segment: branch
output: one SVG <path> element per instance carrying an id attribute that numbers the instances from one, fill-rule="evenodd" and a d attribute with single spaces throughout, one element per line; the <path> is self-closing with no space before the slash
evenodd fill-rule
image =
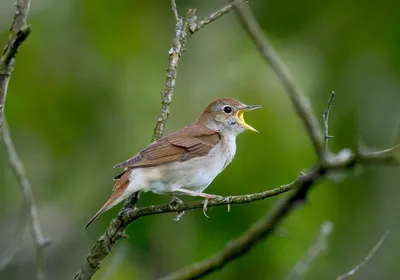
<path id="1" fill-rule="evenodd" d="M 14 68 L 15 60 L 19 48 L 24 41 L 31 32 L 30 26 L 27 25 L 27 18 L 31 0 L 19 0 L 15 2 L 16 10 L 13 22 L 10 30 L 10 34 L 7 42 L 3 50 L 2 55 L 0 58 L 0 131 L 3 122 L 5 105 L 7 90 L 10 78 Z"/>
<path id="2" fill-rule="evenodd" d="M 313 112 L 309 101 L 296 84 L 291 74 L 272 46 L 268 39 L 264 34 L 255 17 L 248 6 L 249 5 L 236 5 L 237 14 L 240 21 L 244 28 L 255 44 L 263 58 L 269 65 L 278 77 L 291 100 L 292 105 L 303 122 L 310 137 L 316 153 L 321 159 L 324 153 L 323 144 L 323 133 L 318 121 Z"/>
<path id="3" fill-rule="evenodd" d="M 382 245 L 389 233 L 387 230 L 381 237 L 380 239 L 375 245 L 369 253 L 362 262 L 354 267 L 353 269 L 346 273 L 338 277 L 337 280 L 342 280 L 347 278 L 355 274 L 357 271 L 368 263 L 376 252 Z"/>
<path id="4" fill-rule="evenodd" d="M 321 224 L 320 229 L 317 236 L 315 240 L 305 255 L 295 266 L 293 270 L 288 277 L 288 279 L 300 279 L 300 276 L 308 270 L 312 263 L 319 256 L 328 248 L 328 238 L 333 231 L 333 223 L 329 221 L 325 221 L 325 222 Z"/>
<path id="5" fill-rule="evenodd" d="M 176 5 L 175 0 L 171 0 L 172 11 L 176 21 L 173 39 L 171 48 L 168 54 L 168 64 L 165 89 L 162 95 L 160 114 L 155 126 L 152 140 L 154 141 L 162 137 L 168 117 L 176 80 L 178 63 L 183 52 L 186 51 L 186 45 L 188 40 L 193 34 L 233 9 L 235 5 L 229 4 L 213 14 L 201 21 L 197 23 L 197 17 L 194 9 L 189 9 L 184 22 L 179 16 Z M 81 268 L 75 276 L 74 279 L 84 280 L 92 278 L 94 274 L 99 268 L 102 261 L 109 253 L 115 245 L 122 237 L 126 237 L 125 230 L 129 224 L 138 218 L 132 213 L 136 211 L 135 206 L 140 194 L 136 193 L 129 197 L 115 219 L 111 223 L 107 230 L 97 241 L 90 251 L 86 259 Z M 151 215 L 149 208 L 142 208 L 143 216 Z M 198 202 L 193 205 L 193 209 L 202 207 L 202 202 Z M 158 206 L 164 209 L 169 207 L 168 205 Z M 238 0 L 235 4 L 243 3 L 243 0 Z M 126 214 L 133 215 L 132 219 Z M 225 205 L 229 204 L 228 199 Z M 211 202 L 209 206 L 214 206 Z M 181 206 L 184 208 L 190 206 Z M 158 210 L 155 207 L 154 211 Z"/>
<path id="6" fill-rule="evenodd" d="M 9 132 L 7 123 L 5 119 L 4 120 L 2 128 L 4 142 L 8 156 L 8 160 L 10 164 L 12 170 L 21 188 L 26 206 L 29 213 L 30 223 L 30 230 L 32 238 L 35 244 L 36 249 L 37 267 L 37 279 L 44 279 L 44 248 L 50 243 L 44 239 L 41 228 L 37 210 L 32 191 L 31 186 L 27 178 L 22 164 L 16 152 Z"/>
<path id="7" fill-rule="evenodd" d="M 334 100 L 335 94 L 333 91 L 328 101 L 327 105 L 323 114 L 324 132 L 324 150 L 326 154 L 328 151 L 328 142 L 330 138 L 333 138 L 333 136 L 330 136 L 328 132 L 329 127 L 328 123 L 329 119 L 329 114 L 333 100 Z"/>

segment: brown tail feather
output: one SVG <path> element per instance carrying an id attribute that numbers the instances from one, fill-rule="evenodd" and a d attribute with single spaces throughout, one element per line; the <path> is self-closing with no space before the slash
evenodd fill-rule
<path id="1" fill-rule="evenodd" d="M 119 203 L 123 200 L 129 195 L 125 193 L 125 191 L 129 184 L 129 172 L 125 172 L 122 176 L 115 184 L 113 190 L 113 192 L 111 196 L 108 200 L 100 209 L 89 221 L 85 226 L 86 229 L 92 222 L 93 222 L 103 213 Z"/>
<path id="2" fill-rule="evenodd" d="M 116 199 L 114 198 L 116 197 L 112 196 L 110 198 L 101 208 L 88 222 L 85 226 L 85 230 L 92 222 L 94 222 L 98 217 L 99 216 L 110 208 L 112 207 L 109 207 L 111 203 Z"/>

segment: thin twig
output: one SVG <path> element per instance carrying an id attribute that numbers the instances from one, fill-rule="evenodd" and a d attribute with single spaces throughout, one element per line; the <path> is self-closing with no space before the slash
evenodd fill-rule
<path id="1" fill-rule="evenodd" d="M 193 33 L 197 31 L 202 28 L 211 23 L 220 17 L 224 15 L 229 12 L 237 6 L 247 2 L 247 0 L 237 0 L 235 1 L 225 6 L 225 7 L 214 13 L 202 20 L 198 22 L 195 26 L 191 26 L 191 30 Z"/>
<path id="2" fill-rule="evenodd" d="M 328 130 L 329 132 L 329 114 L 331 107 L 333 101 L 335 96 L 335 92 L 332 92 L 328 101 L 327 105 L 323 114 L 324 132 L 324 150 L 326 154 L 328 151 L 328 142 L 330 138 L 333 138 L 333 136 L 329 135 Z"/>
<path id="3" fill-rule="evenodd" d="M 14 69 L 15 59 L 20 46 L 24 41 L 30 33 L 31 30 L 29 26 L 27 26 L 27 18 L 31 0 L 19 0 L 15 2 L 16 10 L 13 22 L 11 26 L 10 33 L 8 40 L 3 50 L 2 55 L 0 58 L 0 132 L 3 121 L 5 105 L 7 91 L 10 78 L 12 73 Z"/>
<path id="4" fill-rule="evenodd" d="M 11 138 L 6 120 L 4 118 L 2 129 L 4 142 L 8 156 L 8 160 L 10 164 L 12 170 L 21 188 L 26 206 L 29 213 L 30 223 L 30 230 L 32 238 L 35 244 L 36 249 L 37 267 L 37 279 L 44 279 L 44 248 L 48 245 L 48 241 L 45 240 L 43 236 L 38 215 L 38 213 L 34 199 L 31 186 L 26 176 L 25 171 L 21 162 L 16 152 Z"/>
<path id="5" fill-rule="evenodd" d="M 323 133 L 318 121 L 313 112 L 309 101 L 296 84 L 294 79 L 284 63 L 276 52 L 266 36 L 263 32 L 251 10 L 248 5 L 236 5 L 236 9 L 239 20 L 255 44 L 263 58 L 267 62 L 278 77 L 291 100 L 292 105 L 303 122 L 310 137 L 316 153 L 320 158 L 324 157 L 323 142 Z"/>
<path id="6" fill-rule="evenodd" d="M 315 240 L 307 251 L 307 252 L 300 261 L 296 264 L 294 268 L 289 275 L 287 279 L 294 280 L 300 279 L 300 278 L 310 267 L 313 262 L 321 255 L 325 252 L 328 247 L 328 239 L 333 231 L 333 223 L 329 221 L 324 221 L 321 225 L 318 233 Z"/>
<path id="7" fill-rule="evenodd" d="M 12 261 L 15 255 L 21 250 L 22 244 L 23 239 L 27 224 L 28 224 L 28 220 L 26 208 L 27 207 L 23 207 L 22 216 L 20 219 L 20 223 L 17 227 L 13 236 L 12 240 L 10 240 L 9 245 L 8 243 L 9 249 L 5 252 L 4 252 L 0 258 L 0 272 L 6 269 Z"/>
<path id="8" fill-rule="evenodd" d="M 368 263 L 372 258 L 376 252 L 382 245 L 387 237 L 389 233 L 389 231 L 386 231 L 368 254 L 362 262 L 357 265 L 352 269 L 348 272 L 338 277 L 336 280 L 342 280 L 354 275 L 357 271 Z"/>
<path id="9" fill-rule="evenodd" d="M 176 3 L 175 0 L 171 0 L 171 5 L 173 13 L 174 13 L 175 19 L 178 23 L 179 19 Z"/>

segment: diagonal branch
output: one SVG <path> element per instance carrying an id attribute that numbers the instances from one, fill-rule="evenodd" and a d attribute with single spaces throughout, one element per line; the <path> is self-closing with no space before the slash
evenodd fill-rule
<path id="1" fill-rule="evenodd" d="M 16 10 L 13 22 L 10 30 L 10 34 L 7 42 L 3 50 L 2 55 L 0 58 L 0 131 L 3 122 L 5 105 L 7 91 L 10 78 L 14 68 L 15 60 L 19 48 L 31 31 L 30 26 L 27 25 L 27 18 L 31 0 L 19 0 L 15 2 Z"/>
<path id="2" fill-rule="evenodd" d="M 8 128 L 5 118 L 4 120 L 2 128 L 4 142 L 8 156 L 8 160 L 10 164 L 12 170 L 15 175 L 18 182 L 21 188 L 26 206 L 29 214 L 30 222 L 30 230 L 32 238 L 35 244 L 36 249 L 37 267 L 37 279 L 44 279 L 44 248 L 50 243 L 44 239 L 41 228 L 37 210 L 34 199 L 32 191 L 31 186 L 27 178 L 22 164 L 15 150 Z"/>
<path id="3" fill-rule="evenodd" d="M 336 280 L 342 280 L 354 275 L 357 271 L 368 263 L 376 252 L 382 245 L 387 237 L 389 233 L 389 231 L 386 231 L 372 249 L 362 262 L 355 266 L 353 269 L 346 273 L 338 277 Z"/>
<path id="4" fill-rule="evenodd" d="M 301 276 L 308 270 L 311 265 L 328 247 L 328 238 L 333 231 L 333 223 L 329 221 L 326 221 L 321 224 L 320 229 L 317 236 L 305 255 L 295 266 L 289 275 L 287 279 L 290 280 L 300 279 Z"/>
<path id="5" fill-rule="evenodd" d="M 264 60 L 268 63 L 279 79 L 290 98 L 294 108 L 304 124 L 310 137 L 316 153 L 321 159 L 324 155 L 323 144 L 323 133 L 318 121 L 313 112 L 309 101 L 296 84 L 295 81 L 290 72 L 284 63 L 280 58 L 266 36 L 264 34 L 255 17 L 248 6 L 249 5 L 237 5 L 236 9 L 238 17 L 244 28 L 257 47 Z"/>

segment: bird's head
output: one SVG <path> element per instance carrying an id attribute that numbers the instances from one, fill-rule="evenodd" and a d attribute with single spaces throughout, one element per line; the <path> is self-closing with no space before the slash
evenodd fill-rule
<path id="1" fill-rule="evenodd" d="M 202 113 L 197 121 L 210 129 L 219 132 L 223 134 L 232 134 L 237 135 L 241 133 L 246 130 L 258 132 L 257 130 L 246 123 L 243 116 L 245 112 L 253 110 L 262 107 L 258 105 L 247 105 L 235 99 L 231 98 L 222 98 L 215 100 L 208 105 Z"/>

